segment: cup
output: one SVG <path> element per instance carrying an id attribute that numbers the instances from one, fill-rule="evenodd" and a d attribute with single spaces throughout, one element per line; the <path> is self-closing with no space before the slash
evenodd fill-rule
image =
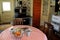
<path id="1" fill-rule="evenodd" d="M 25 31 L 27 36 L 30 36 L 31 34 L 31 29 L 26 29 Z"/>
<path id="2" fill-rule="evenodd" d="M 26 32 L 26 35 L 29 36 L 31 35 L 31 32 Z"/>

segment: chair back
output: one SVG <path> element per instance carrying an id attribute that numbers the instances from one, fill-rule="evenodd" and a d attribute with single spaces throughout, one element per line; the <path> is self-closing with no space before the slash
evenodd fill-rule
<path id="1" fill-rule="evenodd" d="M 53 31 L 53 25 L 52 24 L 48 22 L 44 22 L 44 33 L 49 34 L 50 34 L 51 31 Z"/>
<path id="2" fill-rule="evenodd" d="M 23 25 L 23 18 L 15 18 L 13 21 L 13 25 Z"/>

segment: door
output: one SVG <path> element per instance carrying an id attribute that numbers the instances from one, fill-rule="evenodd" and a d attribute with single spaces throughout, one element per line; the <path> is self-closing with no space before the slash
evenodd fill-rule
<path id="1" fill-rule="evenodd" d="M 40 20 L 41 8 L 41 0 L 33 0 L 33 26 L 39 28 L 40 24 Z"/>
<path id="2" fill-rule="evenodd" d="M 7 23 L 12 21 L 14 17 L 14 0 L 0 0 L 0 23 Z"/>
<path id="3" fill-rule="evenodd" d="M 0 2 L 0 24 L 1 22 L 1 0 Z"/>

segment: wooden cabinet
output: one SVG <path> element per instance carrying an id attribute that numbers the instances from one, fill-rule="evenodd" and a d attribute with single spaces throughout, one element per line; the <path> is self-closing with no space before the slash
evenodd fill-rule
<path id="1" fill-rule="evenodd" d="M 60 16 L 58 16 L 52 15 L 52 19 L 51 24 L 53 25 L 55 32 L 59 37 L 60 35 Z"/>

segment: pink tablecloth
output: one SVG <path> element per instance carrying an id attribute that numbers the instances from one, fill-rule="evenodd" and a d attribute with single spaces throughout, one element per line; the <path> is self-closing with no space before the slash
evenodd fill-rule
<path id="1" fill-rule="evenodd" d="M 10 33 L 10 29 L 9 31 L 10 28 L 9 28 L 3 31 L 0 35 L 0 40 L 47 40 L 47 38 L 45 34 L 41 31 L 38 29 L 31 26 L 21 25 L 17 25 L 19 26 L 11 26 L 15 28 L 16 27 L 21 27 L 19 28 L 24 27 L 28 27 L 32 29 L 31 35 L 29 36 L 24 35 L 21 39 L 19 38 L 17 38 L 11 35 L 13 34 Z"/>

